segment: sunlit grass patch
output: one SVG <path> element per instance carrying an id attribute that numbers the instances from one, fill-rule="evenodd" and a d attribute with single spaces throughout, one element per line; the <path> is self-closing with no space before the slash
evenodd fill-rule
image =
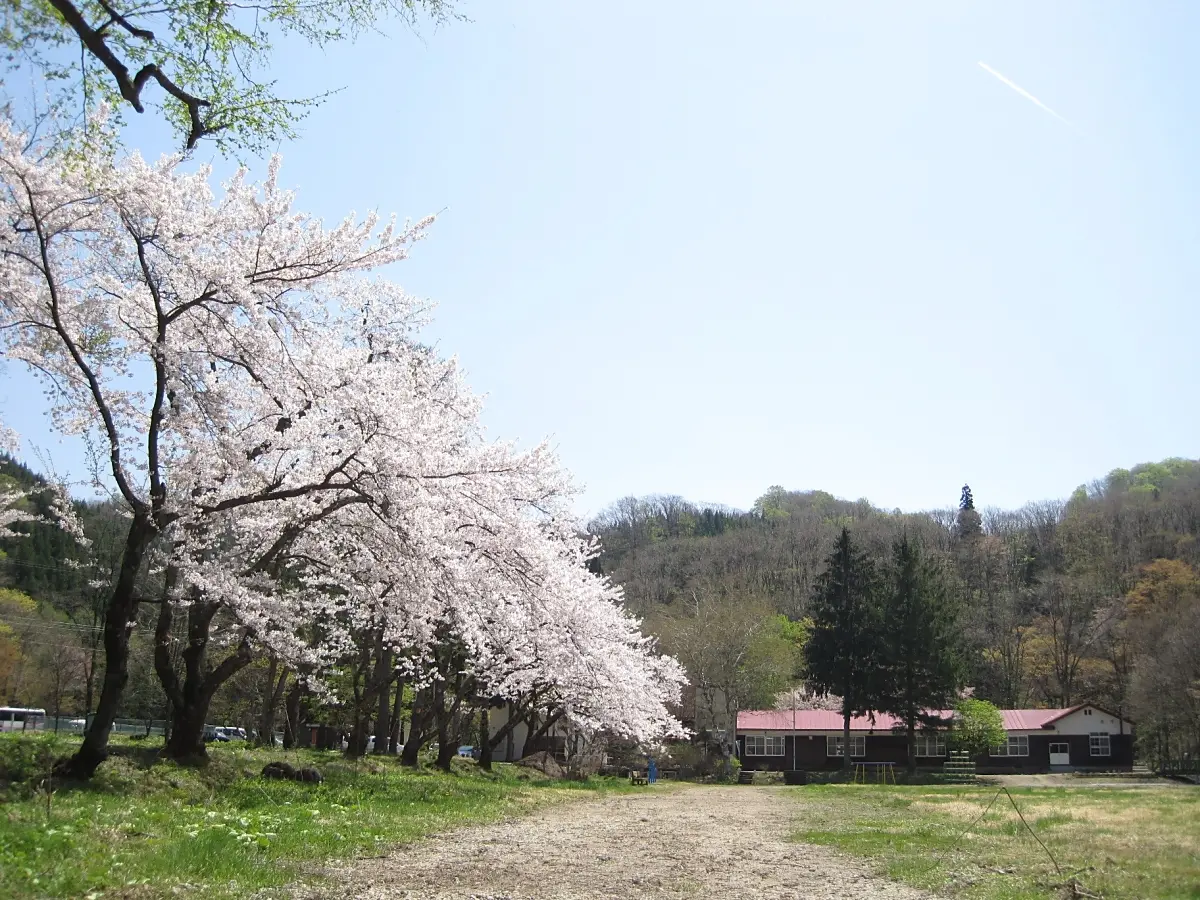
<path id="1" fill-rule="evenodd" d="M 798 840 L 835 847 L 873 860 L 886 875 L 950 896 L 994 900 L 1056 897 L 1067 880 L 1075 877 L 1089 892 L 1109 898 L 1200 898 L 1200 791 L 1174 787 L 1013 789 L 1011 793 L 1020 811 L 994 787 L 900 787 L 839 785 L 787 789 L 797 802 Z"/>
<path id="2" fill-rule="evenodd" d="M 456 761 L 454 774 L 403 770 L 394 759 L 343 760 L 337 753 L 258 751 L 236 746 L 213 746 L 209 765 L 198 770 L 155 761 L 154 746 L 119 742 L 92 784 L 56 787 L 46 808 L 39 740 L 0 738 L 0 768 L 10 780 L 0 797 L 0 898 L 35 898 L 200 896 L 214 898 L 255 895 L 260 898 L 320 869 L 326 861 L 369 855 L 450 827 L 524 813 L 538 805 L 591 792 L 628 789 L 623 783 L 604 780 L 576 783 L 530 780 L 512 766 L 498 765 L 490 776 L 465 759 Z M 298 766 L 317 766 L 326 778 L 321 785 L 260 779 L 259 772 L 266 761 L 282 758 Z M 46 738 L 59 752 L 66 746 Z"/>

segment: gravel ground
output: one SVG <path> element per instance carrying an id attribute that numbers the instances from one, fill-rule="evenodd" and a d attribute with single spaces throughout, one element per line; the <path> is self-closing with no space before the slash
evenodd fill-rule
<path id="1" fill-rule="evenodd" d="M 687 787 L 558 804 L 540 809 L 525 818 L 438 835 L 381 859 L 366 860 L 330 874 L 334 887 L 301 890 L 298 900 L 352 897 L 361 900 L 412 900 L 430 898 L 469 900 L 588 900 L 595 898 L 791 898 L 913 900 L 931 895 L 873 876 L 863 863 L 831 850 L 789 841 L 796 810 L 779 789 L 756 787 Z"/>

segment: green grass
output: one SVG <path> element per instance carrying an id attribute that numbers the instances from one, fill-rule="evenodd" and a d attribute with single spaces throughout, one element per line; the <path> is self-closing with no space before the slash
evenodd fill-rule
<path id="1" fill-rule="evenodd" d="M 1167 787 L 1095 788 L 1084 787 L 1010 789 L 1026 821 L 1057 861 L 1060 872 L 1023 823 L 1006 796 L 1001 795 L 983 818 L 984 810 L 997 794 L 997 787 L 821 785 L 787 789 L 798 805 L 799 841 L 832 846 L 871 859 L 886 875 L 948 896 L 984 900 L 1029 900 L 1071 895 L 1062 886 L 1073 877 L 1086 892 L 1106 898 L 1200 898 L 1200 790 Z"/>
<path id="2" fill-rule="evenodd" d="M 67 740 L 0 735 L 0 898 L 139 898 L 194 896 L 207 898 L 276 896 L 278 887 L 300 880 L 318 878 L 325 861 L 382 853 L 388 848 L 456 825 L 485 822 L 528 811 L 538 805 L 591 792 L 622 789 L 622 782 L 594 779 L 586 783 L 538 781 L 518 767 L 501 765 L 489 776 L 467 760 L 455 760 L 455 773 L 404 770 L 393 760 L 370 759 L 354 764 L 333 753 L 257 751 L 232 745 L 215 746 L 206 768 L 185 768 L 157 760 L 157 746 L 120 740 L 92 783 L 82 786 L 57 786 L 48 805 L 37 785 L 50 758 L 71 748 Z M 321 785 L 263 780 L 257 774 L 271 758 L 319 768 L 327 779 Z"/>

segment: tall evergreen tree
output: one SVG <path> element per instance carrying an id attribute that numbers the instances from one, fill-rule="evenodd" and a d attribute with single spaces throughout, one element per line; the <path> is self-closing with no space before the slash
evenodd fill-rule
<path id="1" fill-rule="evenodd" d="M 932 727 L 939 722 L 928 710 L 947 708 L 954 698 L 960 682 L 961 665 L 957 635 L 956 609 L 947 590 L 942 570 L 922 553 L 921 547 L 903 534 L 895 542 L 883 592 L 882 613 L 885 624 L 882 685 L 880 691 L 880 708 L 903 720 L 907 739 L 909 772 L 916 770 L 916 735 L 919 729 Z"/>
<path id="2" fill-rule="evenodd" d="M 972 541 L 982 535 L 982 520 L 975 508 L 972 492 L 969 485 L 965 484 L 962 488 L 955 530 L 957 538 L 961 541 Z"/>
<path id="3" fill-rule="evenodd" d="M 875 569 L 870 559 L 854 545 L 847 529 L 843 528 L 825 567 L 815 586 L 812 609 L 813 624 L 806 650 L 805 676 L 810 688 L 820 695 L 836 694 L 842 696 L 843 734 L 843 767 L 848 770 L 851 764 L 850 724 L 852 716 L 868 713 L 875 708 L 882 660 L 882 626 Z"/>

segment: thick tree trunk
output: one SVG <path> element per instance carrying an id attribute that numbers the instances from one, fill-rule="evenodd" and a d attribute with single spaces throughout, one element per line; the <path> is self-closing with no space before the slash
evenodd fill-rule
<path id="1" fill-rule="evenodd" d="M 482 704 L 479 717 L 479 735 L 478 739 L 479 749 L 479 756 L 478 765 L 482 770 L 491 772 L 492 768 L 492 743 L 489 724 L 489 708 L 486 699 Z"/>
<path id="2" fill-rule="evenodd" d="M 532 708 L 525 714 L 526 733 L 519 750 L 514 757 L 515 760 L 520 760 L 533 751 L 533 744 L 532 739 L 538 723 L 538 714 L 537 710 Z"/>
<path id="3" fill-rule="evenodd" d="M 415 768 L 419 765 L 419 750 L 424 741 L 424 736 L 414 719 L 409 735 L 403 746 L 403 750 L 401 754 L 401 762 L 403 766 Z"/>
<path id="4" fill-rule="evenodd" d="M 378 755 L 388 754 L 388 742 L 391 731 L 391 699 L 390 694 L 393 675 L 392 666 L 392 654 L 390 648 L 383 646 L 381 640 L 378 654 L 379 654 L 375 678 L 380 683 L 377 701 L 374 753 Z"/>
<path id="5" fill-rule="evenodd" d="M 212 621 L 220 608 L 220 603 L 195 600 L 187 608 L 188 642 L 181 655 L 184 666 L 184 680 L 181 686 L 170 657 L 171 632 L 174 619 L 173 605 L 164 596 L 156 629 L 155 668 L 173 711 L 171 736 L 164 748 L 164 756 L 182 762 L 203 762 L 207 758 L 203 738 L 203 729 L 211 701 L 218 688 L 252 661 L 248 635 L 244 634 L 238 649 L 210 671 L 206 671 L 206 656 Z M 173 580 L 168 572 L 168 584 Z"/>
<path id="6" fill-rule="evenodd" d="M 206 760 L 206 752 L 203 739 L 205 720 L 208 710 L 208 704 L 194 703 L 186 707 L 178 707 L 173 710 L 170 737 L 165 746 L 164 755 L 180 762 L 200 763 Z"/>
<path id="7" fill-rule="evenodd" d="M 369 721 L 362 712 L 358 711 L 355 715 L 354 723 L 349 736 L 345 753 L 346 757 L 357 759 L 365 755 L 370 734 Z"/>
<path id="8" fill-rule="evenodd" d="M 432 716 L 430 688 L 423 688 L 414 696 L 409 735 L 404 743 L 404 747 L 401 757 L 402 764 L 409 767 L 416 767 L 419 762 L 419 751 L 427 739 L 426 733 L 428 724 Z"/>
<path id="9" fill-rule="evenodd" d="M 136 619 L 139 602 L 135 591 L 137 578 L 147 549 L 156 531 L 147 511 L 134 513 L 127 536 L 120 570 L 108 607 L 104 625 L 105 673 L 95 714 L 85 733 L 83 743 L 73 756 L 58 763 L 54 773 L 61 778 L 89 779 L 107 756 L 108 740 L 128 677 L 129 636 Z"/>

